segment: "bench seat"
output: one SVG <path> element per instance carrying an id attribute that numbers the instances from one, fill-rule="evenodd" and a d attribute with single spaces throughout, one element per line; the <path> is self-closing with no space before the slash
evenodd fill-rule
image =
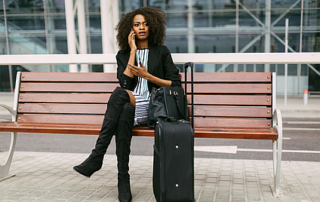
<path id="1" fill-rule="evenodd" d="M 1 122 L 1 132 L 34 133 L 41 133 L 64 134 L 75 134 L 94 135 L 98 135 L 101 127 L 101 125 L 97 124 L 94 125 L 90 124 L 68 124 L 46 123 L 10 122 Z M 243 139 L 258 139 L 277 140 L 278 136 L 277 132 L 275 128 L 212 128 L 209 127 L 205 128 L 195 128 L 195 138 L 220 138 Z M 137 126 L 133 128 L 133 136 L 154 136 L 154 129 L 150 128 L 146 126 Z"/>

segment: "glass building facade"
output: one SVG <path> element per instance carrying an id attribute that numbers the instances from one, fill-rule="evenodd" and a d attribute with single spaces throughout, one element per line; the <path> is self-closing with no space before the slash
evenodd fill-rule
<path id="1" fill-rule="evenodd" d="M 118 8 L 112 8 L 119 10 L 119 18 L 128 12 L 143 6 L 150 6 L 160 8 L 166 12 L 168 21 L 167 28 L 167 37 L 165 43 L 172 53 L 226 53 L 285 52 L 285 18 L 289 19 L 289 52 L 318 52 L 320 48 L 320 0 L 118 0 Z M 0 54 L 4 55 L 31 54 L 68 54 L 65 5 L 65 0 L 0 0 Z M 295 95 L 302 94 L 304 88 L 310 91 L 320 91 L 319 64 L 307 64 L 299 65 L 289 64 L 288 69 L 289 83 L 288 95 Z M 101 23 L 100 0 L 84 0 L 87 44 L 87 53 L 92 54 L 103 53 Z M 269 71 L 276 72 L 280 82 L 285 75 L 285 64 L 258 65 L 250 64 L 233 65 L 197 64 L 196 72 L 218 71 L 223 72 L 260 72 Z M 67 65 L 12 66 L 0 65 L 0 92 L 11 92 L 14 88 L 15 75 L 17 71 L 68 71 Z M 103 67 L 99 65 L 90 65 L 89 71 L 96 72 L 103 71 Z M 78 36 L 78 29 L 76 25 L 76 35 Z M 283 93 L 279 89 L 278 94 Z"/>

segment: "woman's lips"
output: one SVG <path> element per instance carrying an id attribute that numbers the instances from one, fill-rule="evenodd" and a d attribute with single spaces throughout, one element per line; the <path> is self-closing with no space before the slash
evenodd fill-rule
<path id="1" fill-rule="evenodd" d="M 147 33 L 145 32 L 139 32 L 140 33 L 138 34 L 143 36 Z"/>

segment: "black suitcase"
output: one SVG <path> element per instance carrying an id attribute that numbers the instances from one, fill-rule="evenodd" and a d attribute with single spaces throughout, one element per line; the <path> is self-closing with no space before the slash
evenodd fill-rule
<path id="1" fill-rule="evenodd" d="M 193 129 L 188 121 L 182 120 L 172 122 L 163 120 L 159 120 L 156 125 L 155 130 L 154 160 L 153 167 L 153 191 L 157 202 L 190 202 L 195 201 L 194 198 L 194 133 Z"/>

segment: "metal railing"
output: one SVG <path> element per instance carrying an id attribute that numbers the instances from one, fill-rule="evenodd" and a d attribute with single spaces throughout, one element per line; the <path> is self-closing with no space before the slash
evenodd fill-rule
<path id="1" fill-rule="evenodd" d="M 172 54 L 173 59 L 175 64 L 182 64 L 186 62 L 192 62 L 196 64 L 320 64 L 320 53 L 316 52 L 306 52 L 302 53 L 176 53 Z M 116 64 L 115 54 L 46 54 L 44 55 L 38 54 L 36 55 L 0 55 L 0 65 L 39 65 L 80 64 Z M 320 73 L 316 70 L 319 77 Z"/>

